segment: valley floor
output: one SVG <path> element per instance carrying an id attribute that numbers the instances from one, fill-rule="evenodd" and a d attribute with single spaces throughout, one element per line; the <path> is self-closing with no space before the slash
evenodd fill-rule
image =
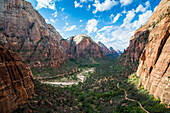
<path id="1" fill-rule="evenodd" d="M 130 77 L 126 76 L 125 77 L 126 73 L 130 71 L 130 67 L 125 67 L 121 65 L 111 57 L 106 57 L 102 59 L 92 59 L 96 61 L 94 63 L 89 59 L 80 59 L 86 62 L 77 63 L 81 61 L 78 59 L 67 62 L 68 67 L 70 62 L 72 66 L 81 68 L 76 77 L 75 74 L 70 75 L 66 75 L 58 79 L 49 79 L 49 83 L 53 82 L 70 81 L 74 81 L 76 84 L 79 80 L 78 84 L 71 85 L 70 87 L 66 86 L 62 87 L 49 84 L 43 84 L 38 80 L 34 80 L 35 88 L 35 93 L 33 98 L 28 101 L 25 105 L 21 106 L 16 112 L 23 112 L 28 113 L 26 112 L 45 113 L 80 113 L 78 112 L 87 113 L 146 113 L 146 111 L 153 113 L 169 113 L 170 111 L 164 104 L 160 104 L 160 99 L 155 100 L 153 96 L 148 94 L 148 93 L 143 87 L 137 88 L 138 86 L 139 78 L 134 74 Z M 88 72 L 93 70 L 93 73 Z M 86 75 L 86 80 L 84 76 L 81 75 Z M 45 73 L 51 73 L 46 71 Z M 32 72 L 35 73 L 37 72 Z"/>
<path id="2" fill-rule="evenodd" d="M 81 72 L 77 74 L 75 74 L 77 78 L 77 80 L 75 81 L 71 80 L 67 80 L 67 79 L 64 81 L 60 80 L 62 79 L 59 80 L 54 78 L 54 79 L 50 77 L 50 78 L 54 80 L 54 81 L 49 82 L 51 81 L 41 81 L 41 83 L 49 84 L 53 85 L 68 86 L 75 84 L 77 85 L 79 82 L 84 82 L 86 78 L 89 74 L 94 72 L 94 68 L 87 68 L 89 69 L 85 69 Z M 75 75 L 70 75 L 71 77 Z"/>

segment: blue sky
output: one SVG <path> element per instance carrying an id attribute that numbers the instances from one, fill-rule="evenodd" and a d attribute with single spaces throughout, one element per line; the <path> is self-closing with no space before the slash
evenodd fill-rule
<path id="1" fill-rule="evenodd" d="M 152 14 L 154 10 L 161 0 L 25 0 L 27 1 L 31 3 L 32 3 L 33 7 L 45 18 L 46 22 L 52 24 L 56 29 L 62 36 L 65 39 L 69 37 L 84 33 L 88 35 L 93 38 L 96 42 L 100 41 L 104 43 L 107 47 L 113 47 L 114 49 L 118 49 L 122 51 L 127 48 L 129 44 L 129 40 L 132 35 L 133 35 L 134 31 L 141 27 L 149 18 Z"/>

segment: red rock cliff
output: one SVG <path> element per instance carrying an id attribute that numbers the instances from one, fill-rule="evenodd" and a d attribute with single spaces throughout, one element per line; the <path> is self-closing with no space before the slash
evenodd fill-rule
<path id="1" fill-rule="evenodd" d="M 128 47 L 124 52 L 124 53 L 121 54 L 118 59 L 119 60 L 121 61 L 123 65 L 131 67 L 131 68 L 130 72 L 127 73 L 132 73 L 136 71 L 138 66 L 139 59 L 141 55 L 143 50 L 148 42 L 148 38 L 150 31 L 148 30 L 141 30 L 143 31 L 136 32 L 134 36 L 131 38 L 130 43 Z"/>
<path id="2" fill-rule="evenodd" d="M 35 10 L 34 9 L 31 4 L 23 0 L 1 0 L 0 3 L 0 44 L 4 47 L 14 51 L 17 52 L 29 62 L 31 67 L 42 66 L 59 66 L 64 62 L 66 54 L 63 50 L 60 45 L 60 41 L 62 38 L 58 32 L 54 29 L 54 27 L 46 23 L 43 17 Z"/>
<path id="3" fill-rule="evenodd" d="M 70 38 L 66 40 L 62 40 L 61 43 L 61 44 L 64 50 L 65 49 L 67 51 L 67 55 L 71 58 L 80 57 L 98 57 L 100 58 L 105 55 L 104 52 L 101 47 L 88 36 L 84 34 L 80 34 L 73 37 L 70 37 Z"/>
<path id="4" fill-rule="evenodd" d="M 34 85 L 32 79 L 32 73 L 28 65 L 25 61 L 21 60 L 18 54 L 3 48 L 0 45 L 0 113 L 8 113 L 12 112 L 16 109 L 17 109 L 19 105 L 24 103 L 29 99 L 27 98 L 31 98 L 34 90 Z"/>
<path id="5" fill-rule="evenodd" d="M 151 17 L 147 22 L 142 29 L 146 29 L 146 28 L 150 29 L 150 31 L 148 43 L 145 48 L 140 58 L 139 66 L 138 67 L 137 74 L 140 78 L 140 85 L 142 86 L 149 91 L 149 93 L 154 95 L 155 98 L 160 97 L 161 101 L 167 104 L 170 104 L 170 1 L 168 0 L 162 0 L 155 11 Z"/>

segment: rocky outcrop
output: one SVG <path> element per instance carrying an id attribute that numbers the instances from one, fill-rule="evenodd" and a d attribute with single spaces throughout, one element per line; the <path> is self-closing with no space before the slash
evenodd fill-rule
<path id="1" fill-rule="evenodd" d="M 67 52 L 68 57 L 74 58 L 77 57 L 86 57 L 84 58 L 91 57 L 98 57 L 100 58 L 105 55 L 101 47 L 88 36 L 84 34 L 80 34 L 78 35 L 77 35 L 73 37 L 71 37 L 66 40 L 62 40 L 61 43 L 62 46 Z"/>
<path id="2" fill-rule="evenodd" d="M 131 38 L 130 43 L 127 49 L 123 51 L 125 52 L 121 54 L 119 58 L 120 62 L 122 59 L 123 63 L 122 64 L 126 66 L 130 66 L 131 68 L 131 72 L 129 73 L 135 72 L 137 70 L 139 59 L 141 55 L 143 50 L 148 42 L 148 38 L 150 31 L 148 30 L 143 30 L 145 31 L 136 32 L 134 36 Z"/>
<path id="3" fill-rule="evenodd" d="M 0 46 L 0 113 L 10 113 L 14 111 L 14 110 L 18 108 L 18 106 L 24 103 L 29 99 L 27 98 L 31 98 L 34 90 L 34 85 L 32 79 L 32 73 L 26 61 L 21 60 L 21 59 L 18 54 L 3 48 L 4 47 Z"/>
<path id="4" fill-rule="evenodd" d="M 70 38 L 66 40 L 67 39 L 62 39 L 60 43 L 61 43 L 62 48 L 65 50 L 67 57 L 68 58 L 75 58 L 76 56 L 76 46 L 77 46 L 75 42 L 73 40 L 74 37 L 70 37 Z"/>
<path id="5" fill-rule="evenodd" d="M 111 52 L 102 42 L 98 42 L 98 45 L 102 48 L 104 55 L 112 54 L 111 53 Z"/>
<path id="6" fill-rule="evenodd" d="M 150 32 L 148 42 L 140 58 L 139 66 L 138 67 L 137 74 L 140 78 L 140 86 L 142 86 L 149 91 L 149 93 L 154 95 L 155 98 L 160 97 L 161 101 L 167 104 L 170 104 L 170 1 L 168 0 L 162 0 L 155 11 L 151 17 L 147 22 L 142 29 L 146 29 L 146 28 L 150 29 Z"/>
<path id="7" fill-rule="evenodd" d="M 120 55 L 112 48 L 114 47 L 110 47 L 110 49 L 109 49 L 111 52 L 111 54 L 116 56 L 117 57 Z"/>
<path id="8" fill-rule="evenodd" d="M 114 50 L 120 55 L 123 53 L 118 49 Z M 110 47 L 110 49 L 111 49 L 111 48 Z"/>
<path id="9" fill-rule="evenodd" d="M 66 58 L 66 54 L 62 48 L 61 49 L 60 41 L 62 38 L 52 25 L 46 23 L 43 17 L 35 10 L 34 9 L 31 4 L 23 0 L 1 0 L 0 3 L 0 44 L 4 47 L 14 51 L 17 52 L 30 63 L 30 66 L 35 67 L 51 66 L 54 67 L 59 66 L 63 63 Z"/>
<path id="10" fill-rule="evenodd" d="M 113 55 L 117 57 L 119 56 L 117 52 L 116 52 L 111 46 L 109 50 L 102 42 L 98 42 L 98 45 L 102 48 L 104 55 Z"/>
<path id="11" fill-rule="evenodd" d="M 11 0 L 7 1 L 5 0 L 1 0 L 0 3 L 0 44 L 4 47 L 15 52 L 18 52 L 20 56 L 27 60 L 27 61 L 31 67 L 46 67 L 44 66 L 59 67 L 67 58 L 84 57 L 89 57 L 87 56 L 96 57 L 100 57 L 100 58 L 104 55 L 106 55 L 98 44 L 94 42 L 91 38 L 86 35 L 82 34 L 72 37 L 68 40 L 64 40 L 61 36 L 55 29 L 52 25 L 46 23 L 43 17 L 35 10 L 34 9 L 30 3 L 23 0 Z M 113 50 L 112 53 L 114 53 Z"/>

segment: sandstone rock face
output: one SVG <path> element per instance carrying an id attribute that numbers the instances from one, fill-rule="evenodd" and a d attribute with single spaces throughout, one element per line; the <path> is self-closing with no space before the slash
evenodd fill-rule
<path id="1" fill-rule="evenodd" d="M 18 54 L 3 48 L 0 45 L 0 113 L 10 113 L 17 109 L 19 105 L 24 103 L 29 99 L 27 98 L 31 98 L 34 90 L 34 85 L 32 79 L 32 73 L 28 65 L 25 61 L 22 61 Z"/>
<path id="2" fill-rule="evenodd" d="M 75 42 L 73 40 L 74 37 L 70 37 L 68 41 L 68 39 L 66 40 L 61 40 L 61 42 L 60 42 L 62 47 L 66 53 L 68 59 L 69 58 L 75 58 L 76 56 L 76 46 L 77 46 Z"/>
<path id="3" fill-rule="evenodd" d="M 66 54 L 62 48 L 61 49 L 60 41 L 62 38 L 58 32 L 56 31 L 52 25 L 46 23 L 43 17 L 36 11 L 34 9 L 31 4 L 23 0 L 1 0 L 0 3 L 0 44 L 4 47 L 14 51 L 17 52 L 29 62 L 31 67 L 41 66 L 39 67 L 46 66 L 59 66 L 64 62 Z"/>
<path id="4" fill-rule="evenodd" d="M 109 50 L 102 42 L 98 42 L 98 45 L 102 48 L 104 55 L 115 55 L 117 58 L 119 56 L 117 52 L 116 52 L 111 46 Z"/>
<path id="5" fill-rule="evenodd" d="M 127 49 L 125 50 L 124 51 L 119 57 L 118 60 L 122 62 L 122 65 L 131 67 L 131 70 L 128 71 L 131 71 L 126 74 L 129 75 L 127 74 L 132 73 L 136 71 L 138 66 L 139 59 L 145 47 L 148 42 L 148 38 L 150 31 L 148 30 L 143 30 L 145 31 L 136 32 L 134 36 L 131 38 L 130 43 Z"/>
<path id="6" fill-rule="evenodd" d="M 101 47 L 88 36 L 84 34 L 80 34 L 73 37 L 70 37 L 70 38 L 66 40 L 62 40 L 61 43 L 62 46 L 65 51 L 66 49 L 68 57 L 74 58 L 77 57 L 98 57 L 100 58 L 105 55 Z"/>
<path id="7" fill-rule="evenodd" d="M 142 29 L 150 29 L 150 32 L 148 42 L 140 58 L 139 66 L 137 72 L 137 74 L 140 78 L 140 85 L 142 86 L 149 91 L 149 93 L 154 95 L 155 98 L 160 97 L 161 101 L 167 104 L 170 104 L 170 1 L 168 0 L 162 0 L 155 11 L 151 17 L 147 22 Z"/>
<path id="8" fill-rule="evenodd" d="M 128 65 L 132 67 L 132 69 L 131 73 L 136 71 L 138 67 L 138 65 L 139 59 L 145 47 L 149 40 L 149 37 L 150 33 L 155 26 L 157 26 L 158 23 L 160 23 L 160 19 L 164 18 L 165 17 L 165 13 L 170 5 L 168 1 L 169 0 L 162 0 L 161 3 L 162 5 L 158 7 L 157 8 L 156 10 L 146 23 L 133 34 L 135 35 L 131 37 L 129 47 L 123 52 L 124 53 L 120 55 L 119 60 L 121 59 L 122 60 L 123 58 L 123 65 Z"/>

